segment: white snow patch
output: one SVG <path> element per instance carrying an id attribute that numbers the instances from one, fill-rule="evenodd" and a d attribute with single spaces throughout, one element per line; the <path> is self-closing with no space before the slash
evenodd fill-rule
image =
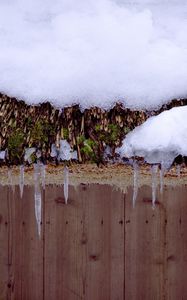
<path id="1" fill-rule="evenodd" d="M 77 151 L 73 151 L 70 145 L 67 141 L 68 140 L 60 140 L 60 146 L 58 149 L 55 144 L 52 144 L 51 149 L 51 157 L 55 158 L 56 156 L 58 160 L 65 160 L 67 161 L 72 159 L 76 160 L 78 159 L 77 155 Z"/>
<path id="2" fill-rule="evenodd" d="M 0 91 L 25 100 L 31 103 L 36 103 L 49 100 L 58 106 L 69 105 L 73 103 L 80 103 L 83 108 L 95 105 L 107 108 L 117 100 L 120 100 L 130 107 L 148 108 L 157 106 L 174 97 L 185 97 L 187 93 L 187 17 L 187 4 L 185 0 L 175 1 L 153 1 L 140 0 L 136 1 L 118 0 L 82 0 L 78 1 L 72 0 L 46 0 L 44 4 L 43 0 L 0 0 L 0 39 L 1 43 L 0 60 Z"/>
<path id="3" fill-rule="evenodd" d="M 7 151 L 0 151 L 0 160 L 5 160 L 6 152 Z"/>
<path id="4" fill-rule="evenodd" d="M 136 128 L 131 132 L 127 135 L 123 142 L 122 147 L 117 149 L 116 152 L 120 154 L 122 158 L 123 157 L 131 157 L 135 156 L 144 157 L 147 162 L 152 164 L 157 163 L 161 163 L 165 169 L 171 165 L 175 157 L 181 154 L 182 155 L 187 156 L 187 106 L 177 107 L 167 111 L 162 112 L 160 115 L 149 118 L 146 122 Z"/>
<path id="5" fill-rule="evenodd" d="M 36 150 L 37 149 L 33 147 L 31 148 L 26 148 L 24 158 L 24 160 L 30 162 L 28 163 L 32 163 L 32 155 Z"/>

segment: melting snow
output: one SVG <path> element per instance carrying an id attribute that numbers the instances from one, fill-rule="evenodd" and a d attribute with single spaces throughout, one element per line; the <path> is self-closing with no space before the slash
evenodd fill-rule
<path id="1" fill-rule="evenodd" d="M 149 118 L 145 123 L 139 126 L 127 135 L 123 142 L 122 147 L 117 149 L 117 152 L 123 157 L 131 157 L 135 156 L 144 157 L 145 161 L 152 164 L 161 163 L 165 169 L 170 167 L 175 157 L 180 154 L 186 156 L 187 156 L 187 121 L 186 123 L 187 115 L 187 106 L 174 108 L 170 110 L 162 112 L 160 115 Z"/>
<path id="2" fill-rule="evenodd" d="M 51 157 L 57 157 L 58 161 L 59 160 L 67 161 L 73 159 L 77 160 L 77 151 L 74 151 L 72 150 L 70 144 L 66 141 L 68 140 L 60 140 L 60 147 L 58 148 L 54 145 L 56 144 L 52 144 L 51 149 Z"/>
<path id="3" fill-rule="evenodd" d="M 0 151 L 0 160 L 4 160 L 6 155 L 6 151 Z"/>
<path id="4" fill-rule="evenodd" d="M 32 163 L 32 155 L 36 150 L 37 149 L 33 147 L 31 148 L 27 148 L 25 151 L 24 160 L 27 161 L 29 162 L 27 163 Z"/>

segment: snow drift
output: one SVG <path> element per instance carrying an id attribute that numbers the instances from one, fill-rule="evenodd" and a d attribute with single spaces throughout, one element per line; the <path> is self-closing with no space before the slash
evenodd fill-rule
<path id="1" fill-rule="evenodd" d="M 175 158 L 179 155 L 187 156 L 187 106 L 170 109 L 172 110 L 162 112 L 160 115 L 149 118 L 146 122 L 136 128 L 126 136 L 124 140 L 121 148 L 117 149 L 117 152 L 123 157 L 131 157 L 135 156 L 144 157 L 147 162 L 152 164 L 159 163 L 163 164 L 170 166 Z"/>

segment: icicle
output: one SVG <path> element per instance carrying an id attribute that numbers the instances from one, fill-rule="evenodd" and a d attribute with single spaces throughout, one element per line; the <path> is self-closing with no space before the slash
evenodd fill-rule
<path id="1" fill-rule="evenodd" d="M 15 188 L 14 184 L 13 186 L 12 173 L 12 169 L 9 168 L 8 171 L 8 179 L 9 185 L 10 185 L 13 192 L 14 194 Z"/>
<path id="2" fill-rule="evenodd" d="M 138 193 L 138 165 L 136 161 L 134 161 L 133 164 L 133 173 L 134 171 L 133 178 L 133 196 L 132 203 L 133 203 L 133 207 L 134 209 L 135 205 Z"/>
<path id="3" fill-rule="evenodd" d="M 24 165 L 21 165 L 20 168 L 20 172 L 19 183 L 20 193 L 21 199 L 23 195 L 24 183 Z"/>
<path id="4" fill-rule="evenodd" d="M 153 165 L 151 168 L 152 178 L 152 206 L 154 210 L 155 207 L 156 197 L 157 181 L 157 175 L 158 167 L 157 165 Z"/>
<path id="5" fill-rule="evenodd" d="M 64 169 L 64 195 L 66 205 L 68 201 L 68 196 L 69 182 L 69 171 L 67 166 L 65 166 Z"/>
<path id="6" fill-rule="evenodd" d="M 180 177 L 181 171 L 181 166 L 178 164 L 176 167 L 176 173 L 178 177 Z"/>
<path id="7" fill-rule="evenodd" d="M 41 198 L 40 180 L 40 166 L 38 163 L 34 165 L 34 189 L 35 207 L 35 214 L 37 225 L 39 238 L 41 235 L 41 200 L 42 196 Z"/>
<path id="8" fill-rule="evenodd" d="M 160 171 L 160 192 L 162 195 L 163 191 L 163 187 L 164 175 L 164 168 L 162 162 L 161 164 L 160 168 L 161 166 Z"/>
<path id="9" fill-rule="evenodd" d="M 41 169 L 41 173 L 42 187 L 44 191 L 45 189 L 45 185 L 46 171 L 46 166 L 43 164 L 41 164 L 40 171 Z"/>

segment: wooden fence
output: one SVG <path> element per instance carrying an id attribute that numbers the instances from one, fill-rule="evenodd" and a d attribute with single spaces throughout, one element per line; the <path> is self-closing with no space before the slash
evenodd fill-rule
<path id="1" fill-rule="evenodd" d="M 19 300 L 72 300 L 76 299 L 95 300 L 135 300 L 160 300 L 169 299 L 174 300 L 187 299 L 187 188 L 183 186 L 165 189 L 163 195 L 157 199 L 155 211 L 151 206 L 151 188 L 144 186 L 139 190 L 137 202 L 135 209 L 132 208 L 132 188 L 125 194 L 106 185 L 81 185 L 76 188 L 70 187 L 69 203 L 65 206 L 63 196 L 63 187 L 47 186 L 43 192 L 42 213 L 42 235 L 40 240 L 38 236 L 34 208 L 34 187 L 25 187 L 22 200 L 19 194 L 19 188 L 15 187 L 15 192 L 9 187 L 0 186 L 0 300 L 10 299 Z"/>

